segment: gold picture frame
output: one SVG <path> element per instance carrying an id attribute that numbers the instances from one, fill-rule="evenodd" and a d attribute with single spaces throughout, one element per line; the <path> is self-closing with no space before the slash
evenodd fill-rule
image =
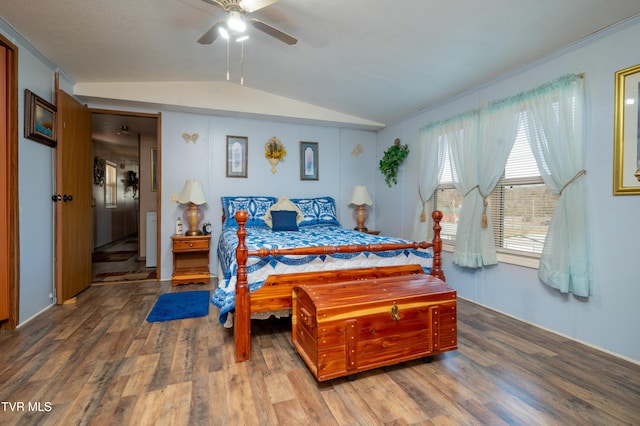
<path id="1" fill-rule="evenodd" d="M 158 183 L 157 168 L 158 164 L 157 147 L 150 147 L 150 172 L 151 192 L 157 192 L 158 188 Z"/>
<path id="2" fill-rule="evenodd" d="M 57 143 L 57 108 L 53 105 L 29 90 L 25 88 L 25 100 L 24 135 L 25 137 L 52 147 L 55 147 Z"/>
<path id="3" fill-rule="evenodd" d="M 613 176 L 613 195 L 640 195 L 640 82 L 640 64 L 615 72 L 614 133 L 614 153 Z"/>

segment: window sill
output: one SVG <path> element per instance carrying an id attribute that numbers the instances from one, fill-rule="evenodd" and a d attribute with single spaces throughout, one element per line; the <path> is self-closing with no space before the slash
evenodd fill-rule
<path id="1" fill-rule="evenodd" d="M 505 253 L 497 252 L 497 258 L 500 263 L 505 263 L 535 269 L 539 269 L 539 258 L 528 256 L 518 255 L 509 253 Z"/>
<path id="2" fill-rule="evenodd" d="M 497 254 L 497 259 L 499 263 L 504 263 L 535 269 L 539 269 L 539 258 L 529 256 L 517 255 L 510 253 L 502 253 L 498 251 Z M 453 245 L 443 244 L 443 251 L 453 253 L 454 247 Z"/>

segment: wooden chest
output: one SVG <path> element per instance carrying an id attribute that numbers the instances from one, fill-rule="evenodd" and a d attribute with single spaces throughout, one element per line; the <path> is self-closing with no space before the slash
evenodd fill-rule
<path id="1" fill-rule="evenodd" d="M 318 380 L 322 381 L 342 376 L 350 376 L 362 371 L 437 354 L 457 348 L 456 291 L 434 276 L 420 274 L 413 276 L 388 277 L 321 285 L 305 285 L 293 288 L 292 307 L 292 338 L 294 346 Z"/>

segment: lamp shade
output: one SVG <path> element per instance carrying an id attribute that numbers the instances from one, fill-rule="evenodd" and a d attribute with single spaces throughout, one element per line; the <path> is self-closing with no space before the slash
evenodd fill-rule
<path id="1" fill-rule="evenodd" d="M 366 204 L 371 206 L 373 203 L 367 190 L 366 186 L 362 185 L 356 185 L 353 190 L 351 197 L 350 204 L 357 205 L 362 205 Z"/>
<path id="2" fill-rule="evenodd" d="M 196 180 L 187 180 L 185 184 L 184 188 L 178 200 L 179 203 L 184 204 L 192 203 L 196 205 L 201 205 L 206 203 L 206 199 L 200 181 Z"/>

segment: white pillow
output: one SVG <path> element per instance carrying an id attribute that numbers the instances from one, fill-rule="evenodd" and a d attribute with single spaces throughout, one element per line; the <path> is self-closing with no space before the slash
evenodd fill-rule
<path id="1" fill-rule="evenodd" d="M 296 219 L 297 224 L 304 220 L 304 216 L 301 210 L 291 201 L 287 197 L 281 196 L 277 202 L 268 208 L 263 218 L 264 222 L 272 229 L 272 219 L 271 212 L 272 210 L 281 211 L 285 210 L 290 211 L 296 211 L 297 214 Z"/>

